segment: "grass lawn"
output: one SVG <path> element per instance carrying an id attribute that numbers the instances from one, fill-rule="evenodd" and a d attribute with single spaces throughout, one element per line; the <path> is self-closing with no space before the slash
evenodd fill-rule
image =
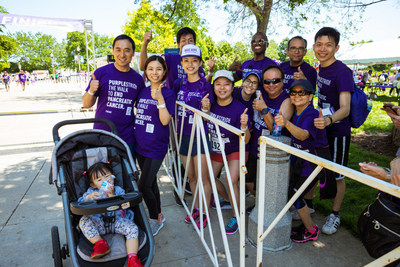
<path id="1" fill-rule="evenodd" d="M 358 235 L 357 222 L 359 216 L 366 206 L 372 203 L 376 196 L 377 190 L 367 186 L 346 177 L 346 190 L 345 197 L 340 210 L 341 224 L 349 228 L 356 235 Z M 379 96 L 373 102 L 373 107 L 365 123 L 359 129 L 352 129 L 352 135 L 364 133 L 390 132 L 393 126 L 391 121 L 384 111 L 379 109 L 383 106 L 383 102 L 392 102 L 397 104 L 397 97 L 390 97 L 386 91 L 386 94 Z M 368 162 L 372 161 L 383 167 L 389 167 L 392 158 L 365 151 L 352 143 L 350 146 L 349 160 L 348 167 L 359 171 L 359 162 Z M 314 201 L 316 208 L 325 215 L 329 214 L 332 208 L 332 200 L 319 200 L 319 192 L 317 192 Z"/>

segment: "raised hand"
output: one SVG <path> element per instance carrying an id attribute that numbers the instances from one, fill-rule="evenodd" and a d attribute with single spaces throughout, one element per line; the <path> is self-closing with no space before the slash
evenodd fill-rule
<path id="1" fill-rule="evenodd" d="M 241 115 L 240 118 L 241 128 L 244 129 L 248 127 L 247 124 L 248 126 L 248 115 L 247 113 L 248 109 L 247 107 Z"/>
<path id="2" fill-rule="evenodd" d="M 319 112 L 319 117 L 314 119 L 314 126 L 318 129 L 324 129 L 325 127 L 325 119 L 323 115 L 322 114 L 322 110 L 320 107 Z"/>
<path id="3" fill-rule="evenodd" d="M 228 69 L 230 71 L 237 71 L 241 69 L 241 62 L 238 61 L 238 56 L 237 54 L 233 62 Z"/>
<path id="4" fill-rule="evenodd" d="M 252 106 L 254 110 L 260 111 L 265 108 L 267 108 L 267 104 L 266 106 L 264 99 L 263 101 L 262 93 L 260 96 L 260 100 L 256 99 L 253 101 L 253 105 Z"/>
<path id="5" fill-rule="evenodd" d="M 162 88 L 165 86 L 163 85 L 165 84 L 161 83 L 158 88 L 151 89 L 151 96 L 154 100 L 161 101 L 159 100 L 164 100 L 162 93 Z"/>
<path id="6" fill-rule="evenodd" d="M 298 67 L 298 72 L 295 72 L 293 75 L 293 76 L 295 80 L 300 79 L 305 79 L 306 81 L 306 78 L 299 65 Z"/>
<path id="7" fill-rule="evenodd" d="M 93 94 L 97 92 L 99 85 L 99 80 L 96 80 L 96 78 L 94 74 L 94 72 L 91 77 L 92 77 L 92 79 L 90 83 L 90 86 L 88 92 L 92 93 Z"/>
<path id="8" fill-rule="evenodd" d="M 201 101 L 202 107 L 203 112 L 208 112 L 210 109 L 210 101 L 208 97 L 209 97 L 209 93 L 207 93 L 203 98 Z"/>
<path id="9" fill-rule="evenodd" d="M 214 56 L 208 60 L 207 65 L 209 69 L 209 72 L 213 72 L 215 64 L 215 56 Z"/>
<path id="10" fill-rule="evenodd" d="M 149 31 L 151 32 L 146 32 L 144 35 L 143 42 L 147 44 L 150 43 L 153 38 L 152 35 L 152 30 Z"/>
<path id="11" fill-rule="evenodd" d="M 287 122 L 286 118 L 282 115 L 282 111 L 280 108 L 278 116 L 277 114 L 274 119 L 277 126 L 286 127 L 286 122 Z"/>

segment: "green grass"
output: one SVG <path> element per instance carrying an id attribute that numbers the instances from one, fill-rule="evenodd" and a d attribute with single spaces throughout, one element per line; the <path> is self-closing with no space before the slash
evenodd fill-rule
<path id="1" fill-rule="evenodd" d="M 340 210 L 341 224 L 344 225 L 348 228 L 358 237 L 358 231 L 357 227 L 358 217 L 365 208 L 367 206 L 373 202 L 376 196 L 377 190 L 358 182 L 348 178 L 346 178 L 346 188 L 345 197 Z M 380 166 L 385 167 L 389 167 L 391 158 L 373 153 L 367 152 L 351 143 L 350 148 L 348 167 L 353 169 L 359 171 L 359 167 L 358 163 L 364 161 L 368 162 L 372 161 L 376 162 Z M 331 211 L 332 207 L 332 200 L 319 200 L 319 191 L 313 201 L 317 209 L 327 216 Z"/>

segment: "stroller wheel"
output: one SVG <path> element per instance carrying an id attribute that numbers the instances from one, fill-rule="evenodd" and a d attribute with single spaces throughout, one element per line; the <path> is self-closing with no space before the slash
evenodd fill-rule
<path id="1" fill-rule="evenodd" d="M 62 262 L 62 258 L 61 251 L 59 235 L 58 228 L 57 226 L 53 226 L 51 229 L 51 233 L 52 243 L 53 252 L 52 256 L 54 260 L 54 266 L 57 267 L 61 267 L 63 266 Z"/>

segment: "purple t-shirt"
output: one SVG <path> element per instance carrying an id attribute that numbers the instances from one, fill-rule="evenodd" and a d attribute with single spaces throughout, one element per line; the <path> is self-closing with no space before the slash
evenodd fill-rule
<path id="1" fill-rule="evenodd" d="M 199 110 L 201 110 L 201 101 L 203 97 L 207 94 L 209 94 L 210 104 L 214 103 L 213 91 L 212 90 L 212 85 L 208 82 L 207 82 L 204 77 L 193 83 L 188 82 L 187 79 L 177 79 L 174 83 L 174 92 L 176 92 L 177 97 L 177 101 L 180 101 L 186 104 Z M 186 135 L 191 135 L 192 128 L 194 116 L 194 114 L 191 110 L 185 109 L 185 116 L 183 128 L 182 134 Z M 177 112 L 177 131 L 179 135 L 181 132 L 181 124 L 183 112 L 183 107 L 180 105 L 178 105 Z M 205 132 L 208 133 L 207 125 L 204 121 Z"/>
<path id="2" fill-rule="evenodd" d="M 273 60 L 267 57 L 264 58 L 264 59 L 257 61 L 254 60 L 254 58 L 250 60 L 245 61 L 242 65 L 240 71 L 236 71 L 236 74 L 239 79 L 242 79 L 244 73 L 254 70 L 259 72 L 261 77 L 263 71 L 267 66 L 272 65 L 278 65 Z M 260 83 L 259 88 L 261 90 L 262 90 L 262 86 Z"/>
<path id="3" fill-rule="evenodd" d="M 166 86 L 169 88 L 173 88 L 174 82 L 178 79 L 186 78 L 187 76 L 182 66 L 181 65 L 181 56 L 178 54 L 165 54 L 164 56 L 168 69 L 168 75 L 166 81 Z M 199 73 L 204 75 L 205 74 L 204 70 L 201 66 L 199 69 Z"/>
<path id="4" fill-rule="evenodd" d="M 221 106 L 216 102 L 212 106 L 210 115 L 213 117 L 239 129 L 241 128 L 240 118 L 246 107 L 236 99 L 233 99 L 229 105 L 225 106 Z M 239 152 L 239 136 L 220 126 L 219 128 L 221 135 L 222 140 L 224 143 L 225 154 L 228 155 L 234 152 Z M 209 121 L 207 123 L 211 138 L 212 150 L 213 153 L 221 154 L 221 149 L 219 141 L 215 124 Z M 250 127 L 250 120 L 248 123 L 248 127 Z"/>
<path id="5" fill-rule="evenodd" d="M 320 66 L 319 72 L 317 77 L 318 95 L 318 105 L 320 108 L 330 110 L 331 114 L 337 111 L 340 107 L 339 97 L 340 93 L 345 91 L 354 92 L 354 84 L 352 72 L 347 66 L 337 59 L 336 61 L 329 66 L 324 68 Z M 351 132 L 351 127 L 349 117 L 347 117 L 326 128 L 328 137 L 341 137 L 349 135 Z"/>
<path id="6" fill-rule="evenodd" d="M 26 79 L 26 75 L 24 73 L 20 74 L 22 73 L 18 74 L 19 80 L 21 83 L 25 83 Z"/>
<path id="7" fill-rule="evenodd" d="M 159 118 L 159 110 L 157 109 L 158 101 L 153 99 L 151 96 L 151 91 L 150 87 L 147 87 L 139 93 L 135 106 L 137 108 L 137 112 L 134 125 L 134 135 L 136 142 L 135 150 L 141 155 L 150 158 L 162 160 L 167 152 L 169 141 L 169 125 L 163 126 Z M 165 87 L 161 91 L 164 98 L 167 110 L 171 115 L 175 115 L 175 102 L 176 100 L 174 92 L 170 89 Z"/>
<path id="8" fill-rule="evenodd" d="M 315 110 L 312 105 L 309 105 L 299 116 L 295 111 L 292 119 L 292 123 L 300 128 L 308 131 L 310 135 L 306 140 L 302 141 L 292 136 L 292 145 L 297 148 L 304 151 L 315 154 L 315 148 L 324 148 L 328 147 L 327 135 L 325 129 L 323 130 L 317 129 L 314 125 L 314 119 L 319 117 L 319 111 Z M 312 166 L 308 161 L 304 160 L 301 175 L 306 177 L 310 175 L 313 170 Z"/>
<path id="9" fill-rule="evenodd" d="M 253 130 L 251 134 L 250 147 L 250 153 L 254 156 L 258 158 L 258 140 L 264 130 L 268 129 L 262 116 L 258 121 L 255 121 L 253 126 Z M 286 91 L 283 90 L 281 94 L 277 97 L 273 99 L 270 99 L 267 93 L 263 89 L 262 94 L 263 98 L 266 104 L 270 110 L 272 116 L 274 117 L 279 114 L 279 110 L 284 100 L 285 100 L 290 97 L 289 96 Z M 282 135 L 287 135 L 287 131 L 288 130 L 284 129 L 282 131 Z"/>
<path id="10" fill-rule="evenodd" d="M 284 81 L 283 88 L 288 91 L 290 86 L 294 82 L 294 78 L 293 77 L 295 72 L 298 72 L 298 67 L 300 66 L 295 67 L 291 67 L 290 65 L 290 61 L 285 61 L 287 62 L 284 62 L 280 65 L 284 72 Z M 301 70 L 304 74 L 307 80 L 316 88 L 317 71 L 311 66 L 308 63 L 304 62 L 300 65 Z"/>
<path id="11" fill-rule="evenodd" d="M 10 76 L 8 75 L 3 75 L 2 78 L 7 82 L 9 82 L 10 78 Z"/>
<path id="12" fill-rule="evenodd" d="M 109 119 L 114 123 L 118 131 L 119 136 L 128 144 L 133 143 L 134 139 L 133 135 L 134 119 L 134 104 L 140 91 L 145 87 L 142 77 L 135 71 L 131 69 L 127 72 L 121 72 L 111 63 L 95 70 L 94 74 L 97 80 L 99 80 L 99 87 L 95 94 L 98 98 L 97 103 L 97 107 L 95 117 Z M 96 129 L 110 130 L 108 126 L 102 123 L 95 123 L 93 128 Z M 85 91 L 88 91 L 90 87 L 90 81 L 89 84 Z"/>

